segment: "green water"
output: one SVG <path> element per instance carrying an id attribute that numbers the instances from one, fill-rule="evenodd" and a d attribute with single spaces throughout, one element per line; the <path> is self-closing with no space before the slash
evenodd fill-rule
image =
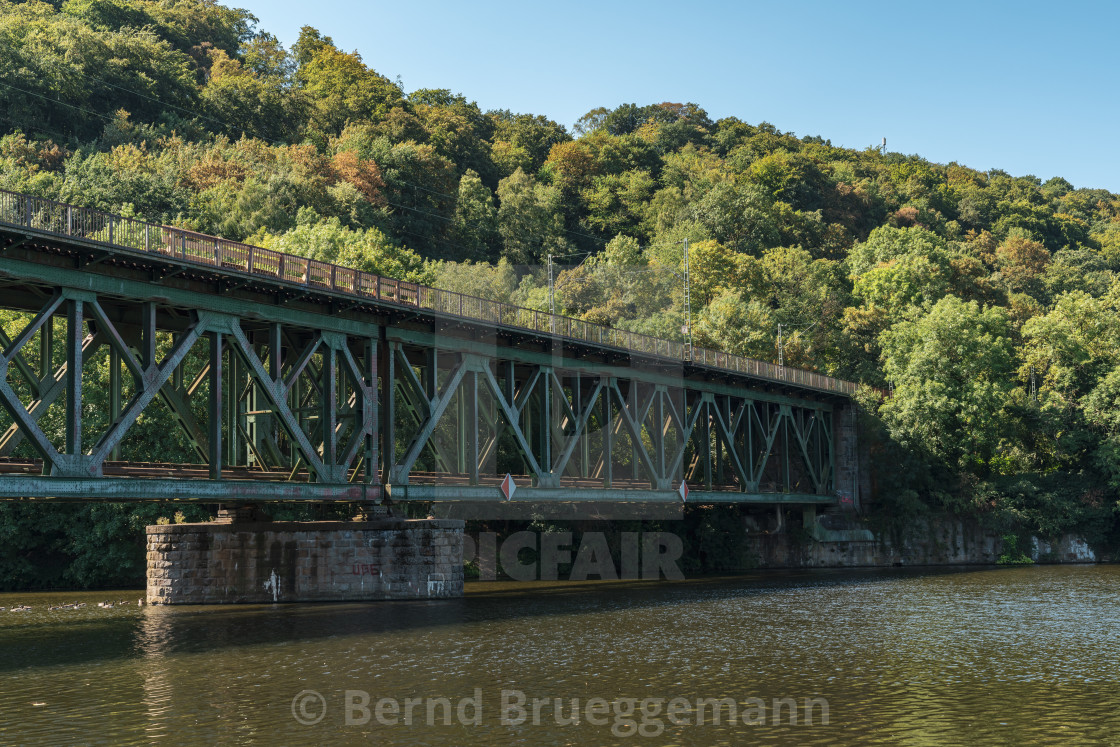
<path id="1" fill-rule="evenodd" d="M 1114 565 L 938 571 L 822 571 L 766 574 L 673 583 L 473 584 L 463 600 L 358 604 L 167 608 L 138 608 L 139 591 L 0 595 L 0 744 L 559 744 L 1120 744 L 1120 568 Z M 529 706 L 520 725 L 502 722 L 503 691 L 523 693 Z M 726 697 L 737 704 L 734 725 L 728 705 L 697 709 L 698 699 Z M 777 725 L 773 698 L 793 698 L 799 723 L 791 725 L 789 704 L 779 704 Z M 411 725 L 403 722 L 408 698 L 417 699 Z M 54 604 L 85 601 L 84 609 L 47 609 Z M 664 709 L 674 697 L 678 700 L 671 724 Z M 568 723 L 575 697 L 581 722 Z M 532 698 L 543 700 L 533 724 Z M 99 601 L 132 602 L 100 609 Z M 743 724 L 762 715 L 766 724 Z M 806 725 L 804 698 L 812 704 Z"/>

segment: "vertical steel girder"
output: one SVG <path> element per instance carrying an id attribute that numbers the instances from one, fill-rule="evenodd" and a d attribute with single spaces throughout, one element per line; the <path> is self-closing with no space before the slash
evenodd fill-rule
<path id="1" fill-rule="evenodd" d="M 685 380 L 676 386 L 643 379 L 641 372 L 622 369 L 597 372 L 494 358 L 472 352 L 437 350 L 390 339 L 385 374 L 385 478 L 390 485 L 408 485 L 414 473 L 432 477 L 431 472 L 468 485 L 479 485 L 482 475 L 498 476 L 521 469 L 537 488 L 558 488 L 566 479 L 595 480 L 604 487 L 673 489 L 683 480 L 705 489 L 828 495 L 833 491 L 831 408 L 824 405 L 779 402 L 691 389 Z"/>

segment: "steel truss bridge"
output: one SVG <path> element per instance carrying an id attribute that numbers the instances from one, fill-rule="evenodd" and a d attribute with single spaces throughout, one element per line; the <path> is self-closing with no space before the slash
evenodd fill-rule
<path id="1" fill-rule="evenodd" d="M 383 277 L 203 235 L 14 193 L 0 194 L 0 498 L 200 501 L 231 504 L 267 501 L 503 500 L 499 484 L 508 473 L 519 486 L 513 500 L 681 501 L 681 481 L 691 489 L 687 502 L 834 503 L 843 487 L 836 462 L 855 450 L 851 382 Z"/>

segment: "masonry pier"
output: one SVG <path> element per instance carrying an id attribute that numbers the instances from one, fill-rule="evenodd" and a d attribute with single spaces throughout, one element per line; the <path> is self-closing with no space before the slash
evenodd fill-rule
<path id="1" fill-rule="evenodd" d="M 463 521 L 382 518 L 371 521 L 349 522 L 253 522 L 174 524 L 147 527 L 147 599 L 149 604 L 188 604 L 356 601 L 445 598 L 463 596 Z"/>

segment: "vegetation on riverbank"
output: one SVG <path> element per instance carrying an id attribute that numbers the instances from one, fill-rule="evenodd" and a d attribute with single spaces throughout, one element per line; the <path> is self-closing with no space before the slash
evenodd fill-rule
<path id="1" fill-rule="evenodd" d="M 865 383 L 866 430 L 872 442 L 875 515 L 898 521 L 929 511 L 974 515 L 993 525 L 1050 536 L 1075 529 L 1099 544 L 1115 544 L 1120 449 L 1120 196 L 1064 181 L 984 171 L 871 148 L 856 150 L 731 117 L 713 121 L 696 103 L 594 108 L 570 129 L 537 114 L 482 110 L 467 98 L 445 90 L 406 91 L 309 26 L 287 51 L 247 13 L 204 0 L 72 0 L 0 4 L 0 187 L 124 213 L 539 309 L 548 309 L 544 261 L 558 256 L 557 309 L 581 319 L 677 339 L 687 316 L 679 280 L 682 239 L 690 240 L 693 335 L 698 344 L 774 361 L 781 324 L 785 362 Z M 0 587 L 121 584 L 143 568 L 139 528 L 178 509 L 168 506 L 49 506 L 0 504 Z"/>

